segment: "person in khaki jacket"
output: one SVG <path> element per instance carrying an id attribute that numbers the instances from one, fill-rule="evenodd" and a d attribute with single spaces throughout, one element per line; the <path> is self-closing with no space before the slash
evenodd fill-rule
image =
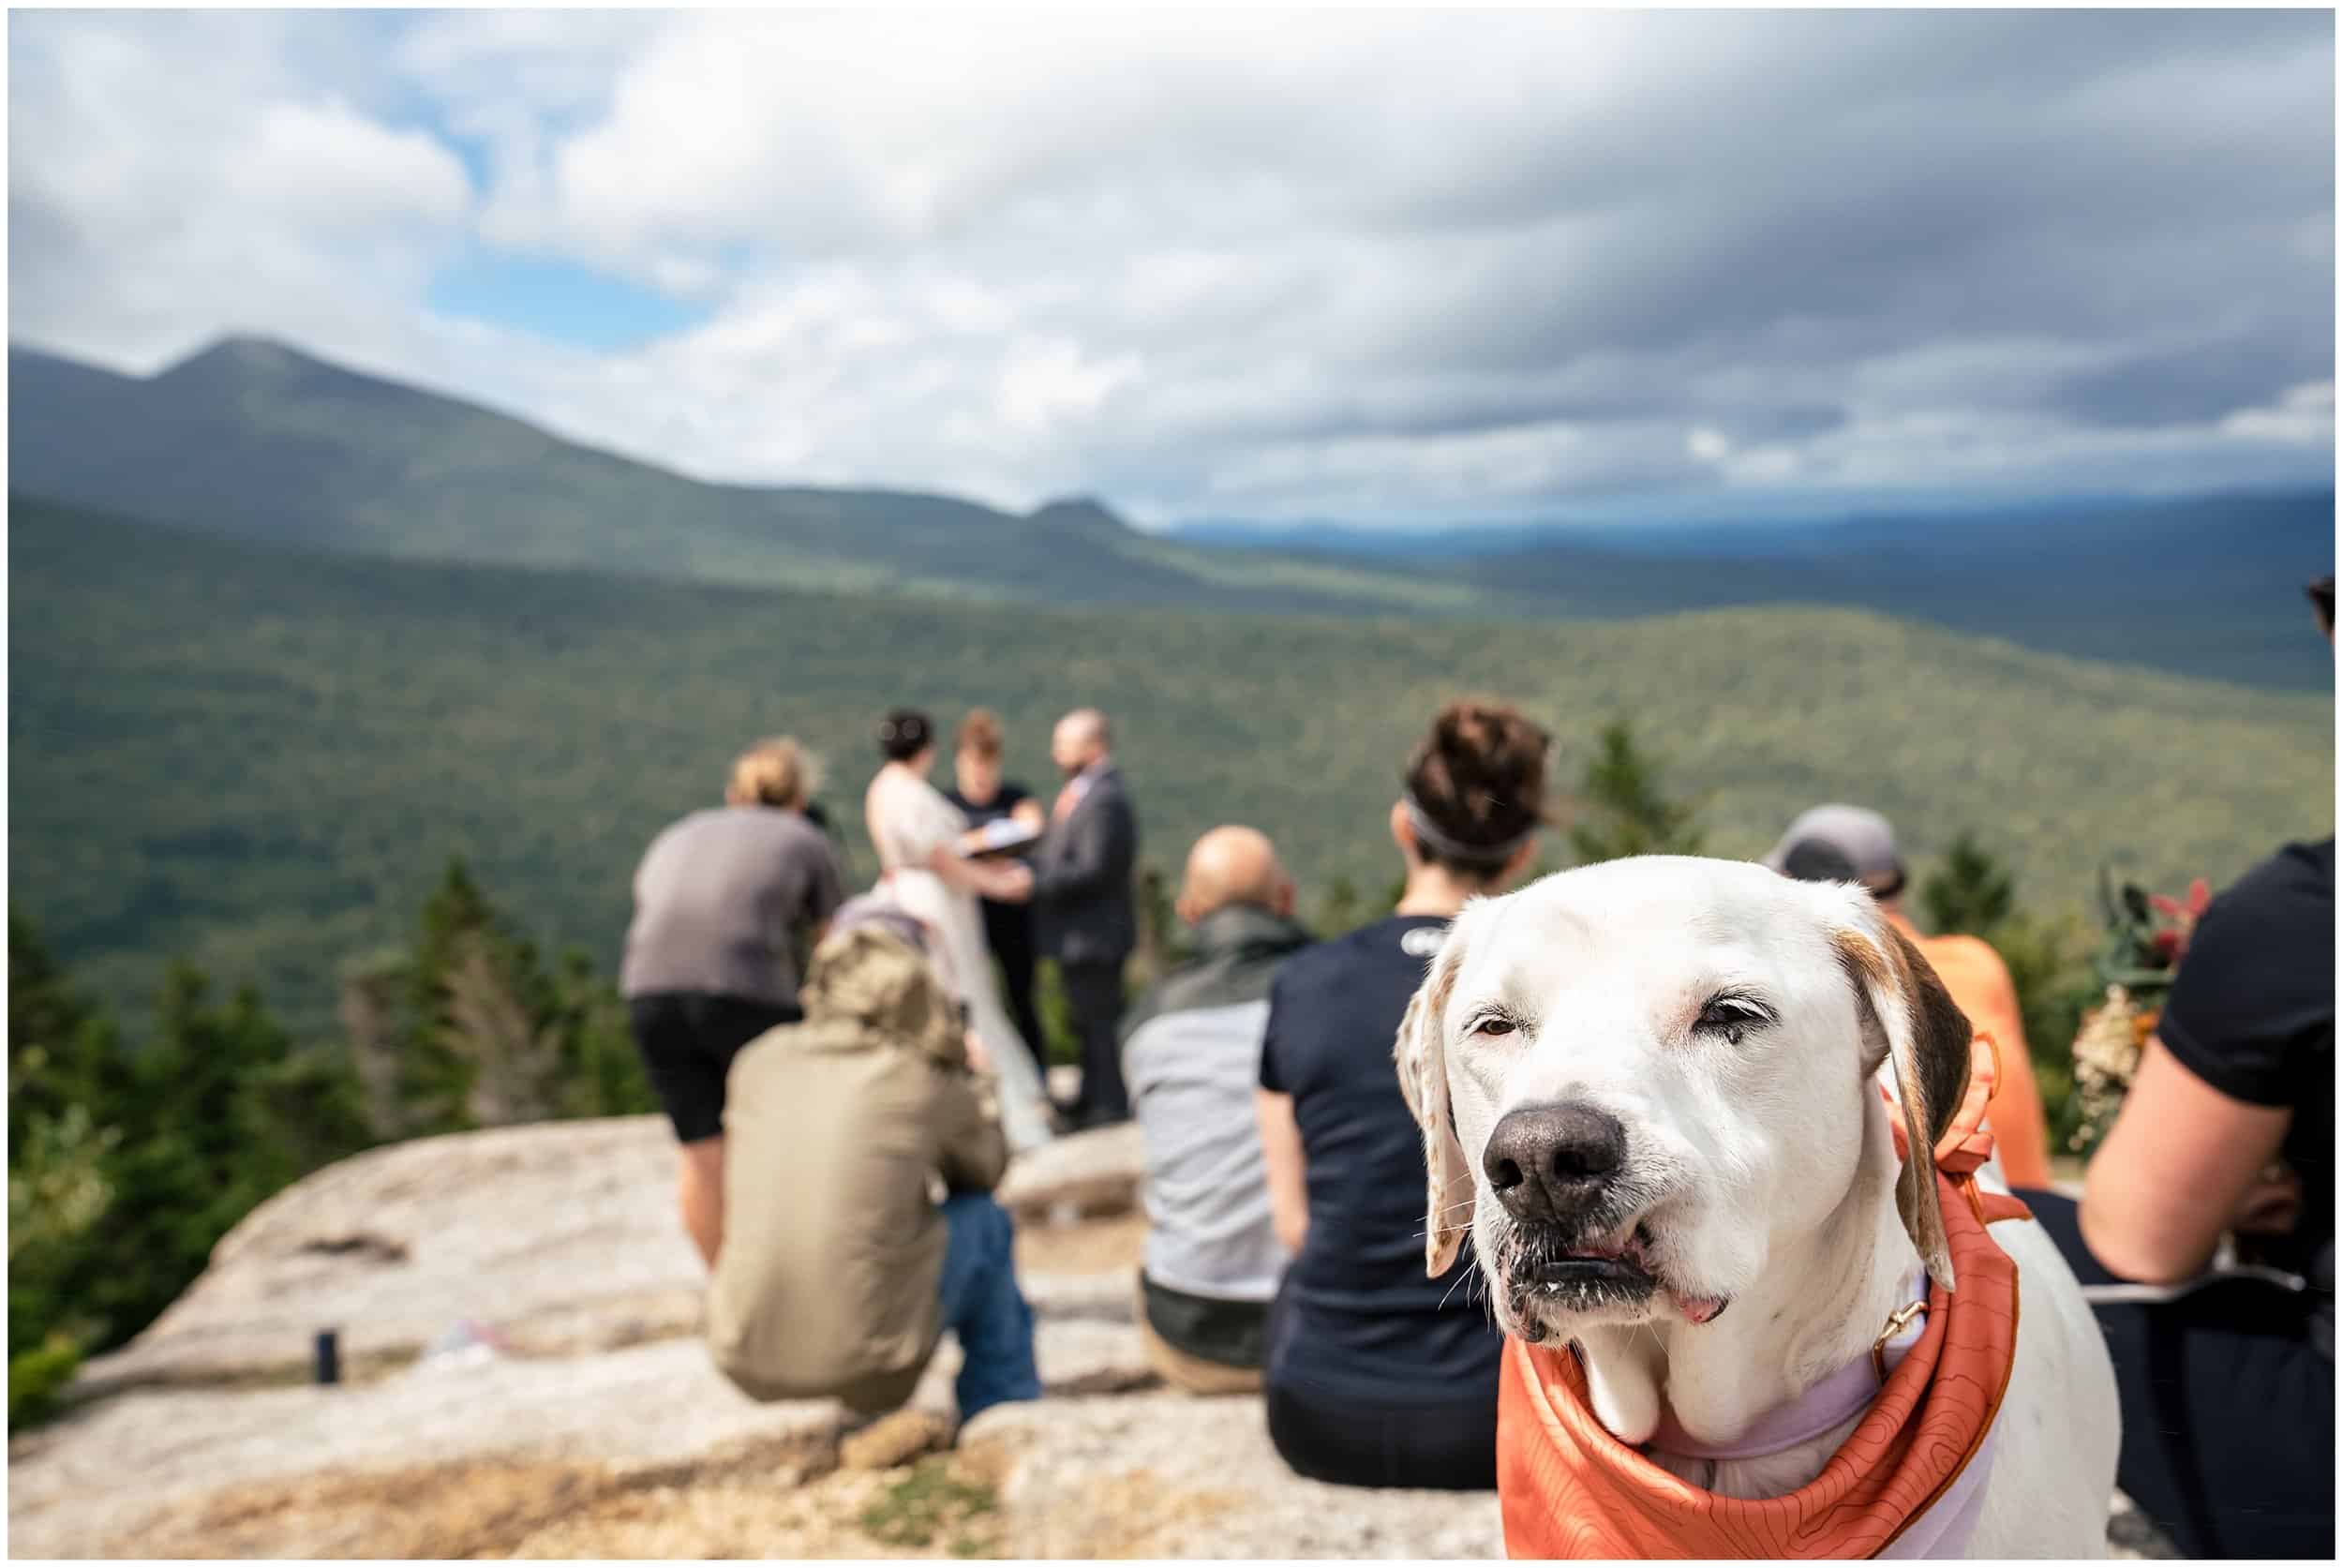
<path id="1" fill-rule="evenodd" d="M 1012 1221 L 990 1195 L 1007 1160 L 987 1082 L 972 1070 L 959 1011 L 900 919 L 855 919 L 844 910 L 813 957 L 802 993 L 804 1022 L 773 1028 L 742 1050 L 730 1069 L 726 1091 L 725 1234 L 714 1266 L 708 1307 L 708 1337 L 714 1364 L 745 1394 L 761 1400 L 837 1396 L 859 1415 L 882 1414 L 908 1399 L 946 1327 L 957 1336 L 964 1356 L 955 1387 L 963 1422 L 995 1403 L 1039 1397 L 1031 1312 L 1014 1277 Z"/>

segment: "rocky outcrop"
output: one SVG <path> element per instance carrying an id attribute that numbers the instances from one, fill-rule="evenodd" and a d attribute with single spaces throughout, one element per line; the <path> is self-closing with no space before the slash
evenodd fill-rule
<path id="1" fill-rule="evenodd" d="M 642 1342 L 696 1327 L 703 1270 L 674 1218 L 674 1140 L 663 1118 L 644 1116 L 503 1128 L 412 1142 L 371 1151 L 325 1169 L 263 1202 L 219 1242 L 205 1275 L 129 1346 L 87 1366 L 76 1392 L 94 1395 L 142 1382 L 211 1382 L 303 1376 L 317 1331 L 337 1330 L 345 1361 L 358 1370 L 409 1360 L 461 1317 L 489 1324 L 515 1345 L 551 1353 Z"/>
<path id="2" fill-rule="evenodd" d="M 998 1407 L 970 1425 L 960 1440 L 963 1455 L 999 1477 L 1007 1555 L 1036 1558 L 1503 1559 L 1499 1513 L 1494 1493 L 1348 1489 L 1303 1480 L 1288 1470 L 1270 1443 L 1261 1400 L 1256 1396 L 1204 1398 L 1160 1391 L 1117 1398 L 1085 1398 L 1043 1405 Z"/>
<path id="3" fill-rule="evenodd" d="M 575 1355 L 699 1332 L 704 1271 L 675 1220 L 673 1139 L 663 1117 L 647 1116 L 536 1125 L 422 1140 L 368 1152 L 323 1171 L 262 1203 L 216 1246 L 207 1273 L 127 1348 L 90 1363 L 74 1390 L 82 1398 L 145 1384 L 266 1383 L 305 1378 L 318 1331 L 336 1330 L 344 1363 L 358 1377 L 404 1365 L 460 1318 L 479 1322 L 524 1355 Z M 1064 1216 L 1127 1214 L 1135 1204 L 1142 1160 L 1135 1127 L 1125 1126 L 1066 1138 L 1014 1162 L 999 1195 L 1034 1228 Z M 1037 1307 L 1127 1313 L 1127 1283 L 1032 1278 Z"/>
<path id="4" fill-rule="evenodd" d="M 1136 1123 L 1126 1123 L 1060 1138 L 1016 1159 L 994 1195 L 1022 1223 L 1058 1223 L 1131 1212 L 1140 1201 L 1145 1164 L 1144 1145 Z"/>
<path id="5" fill-rule="evenodd" d="M 1135 1129 L 1121 1127 L 1062 1141 L 1014 1168 L 1003 1194 L 1022 1211 L 1019 1262 L 1036 1315 L 1044 1401 L 987 1411 L 944 1455 L 926 1454 L 949 1430 L 957 1347 L 942 1345 L 901 1422 L 850 1433 L 833 1403 L 750 1401 L 715 1371 L 698 1337 L 703 1274 L 672 1215 L 673 1144 L 664 1120 L 648 1117 L 503 1129 L 383 1148 L 322 1172 L 261 1206 L 218 1246 L 205 1277 L 130 1347 L 88 1367 L 64 1418 L 10 1442 L 9 1535 L 14 1556 L 1063 1556 L 1486 1558 L 1501 1554 L 1489 1494 L 1361 1492 L 1297 1479 L 1271 1449 L 1258 1396 L 1199 1400 L 1162 1390 L 1131 1321 L 1139 1166 Z M 349 1381 L 326 1389 L 306 1383 L 313 1333 L 339 1330 Z M 2111 1530 L 2118 1556 L 2159 1555 L 2144 1521 L 2120 1511 Z"/>

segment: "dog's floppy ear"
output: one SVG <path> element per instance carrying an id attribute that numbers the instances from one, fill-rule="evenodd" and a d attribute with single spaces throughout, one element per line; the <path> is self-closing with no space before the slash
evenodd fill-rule
<path id="1" fill-rule="evenodd" d="M 1877 1072 L 1883 1053 L 1890 1062 L 1906 1132 L 1907 1153 L 1896 1188 L 1899 1213 L 1932 1277 L 1950 1292 L 1956 1288 L 1938 1196 L 1933 1151 L 1966 1096 L 1971 1070 L 1973 1028 L 1918 950 L 1895 927 L 1880 919 L 1871 931 L 1840 930 L 1833 943 L 1854 986 L 1860 1011 L 1878 1038 L 1866 1031 L 1865 1079 Z"/>
<path id="2" fill-rule="evenodd" d="M 1395 1058 L 1402 1094 L 1422 1133 L 1426 1169 L 1425 1263 L 1428 1277 L 1443 1276 L 1453 1264 L 1472 1223 L 1475 1189 L 1472 1174 L 1455 1130 L 1449 1094 L 1444 1048 L 1444 1016 L 1462 952 L 1453 930 L 1407 1008 L 1395 1038 Z"/>

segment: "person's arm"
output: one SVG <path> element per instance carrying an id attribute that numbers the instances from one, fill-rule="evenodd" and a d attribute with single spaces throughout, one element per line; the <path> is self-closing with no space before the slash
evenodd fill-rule
<path id="1" fill-rule="evenodd" d="M 1290 1095 L 1257 1088 L 1256 1105 L 1276 1234 L 1290 1252 L 1299 1254 L 1309 1226 L 1303 1147 Z"/>
<path id="2" fill-rule="evenodd" d="M 2235 1100 L 2208 1084 L 2151 1037 L 2114 1124 L 2090 1160 L 2079 1216 L 2083 1240 L 2103 1266 L 2121 1277 L 2149 1284 L 2177 1283 L 2196 1276 L 2209 1263 L 2222 1233 L 2241 1214 L 2252 1212 L 2291 1124 L 2291 1110 Z"/>
<path id="3" fill-rule="evenodd" d="M 966 859 L 948 844 L 936 845 L 929 854 L 926 867 L 948 887 L 1001 903 L 1022 903 L 1031 894 L 1034 879 L 1031 870 L 1021 862 L 1013 860 L 997 862 Z"/>
<path id="4" fill-rule="evenodd" d="M 970 1071 L 938 1065 L 933 1069 L 939 1076 L 934 1113 L 938 1118 L 938 1164 L 945 1186 L 951 1192 L 991 1192 L 998 1183 L 1007 1165 L 1007 1147 L 997 1116 L 987 1108 L 976 1079 Z"/>
<path id="5" fill-rule="evenodd" d="M 1042 804 L 1037 799 L 1029 796 L 1019 800 L 1009 814 L 1012 820 L 1037 833 L 1046 829 L 1046 814 Z"/>
<path id="6" fill-rule="evenodd" d="M 803 918 L 807 933 L 806 951 L 810 954 L 826 936 L 830 919 L 844 901 L 844 877 L 834 848 L 825 839 L 819 864 L 808 882 Z"/>

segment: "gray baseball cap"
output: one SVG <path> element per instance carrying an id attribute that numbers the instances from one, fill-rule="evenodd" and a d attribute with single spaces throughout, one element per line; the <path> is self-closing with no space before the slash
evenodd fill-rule
<path id="1" fill-rule="evenodd" d="M 828 934 L 835 934 L 859 924 L 874 924 L 897 935 L 916 951 L 926 954 L 929 935 L 921 920 L 883 894 L 873 890 L 846 900 L 833 912 L 828 923 Z"/>
<path id="2" fill-rule="evenodd" d="M 1905 874 L 1891 826 L 1879 813 L 1848 804 L 1833 803 L 1814 807 L 1798 815 L 1763 861 L 1774 871 L 1803 880 L 1857 880 L 1874 889 L 1901 885 Z"/>

